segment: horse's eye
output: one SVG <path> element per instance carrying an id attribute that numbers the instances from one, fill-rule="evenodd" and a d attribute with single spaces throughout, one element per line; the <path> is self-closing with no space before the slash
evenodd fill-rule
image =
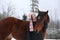
<path id="1" fill-rule="evenodd" d="M 40 19 L 40 16 L 37 18 Z"/>

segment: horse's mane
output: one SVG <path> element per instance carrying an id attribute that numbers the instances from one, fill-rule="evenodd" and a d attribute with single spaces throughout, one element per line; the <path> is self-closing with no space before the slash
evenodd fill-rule
<path id="1" fill-rule="evenodd" d="M 48 20 L 47 21 L 49 24 L 50 19 L 48 14 L 47 16 Z"/>

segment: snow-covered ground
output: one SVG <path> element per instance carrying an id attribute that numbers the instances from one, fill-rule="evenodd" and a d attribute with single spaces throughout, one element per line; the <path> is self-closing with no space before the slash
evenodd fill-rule
<path id="1" fill-rule="evenodd" d="M 60 39 L 44 39 L 47 40 L 60 40 Z"/>
<path id="2" fill-rule="evenodd" d="M 46 40 L 60 40 L 60 39 L 43 39 Z M 13 38 L 12 38 L 11 40 L 17 40 Z"/>
<path id="3" fill-rule="evenodd" d="M 47 39 L 60 39 L 60 29 L 57 29 L 53 28 L 55 29 L 51 28 L 49 29 L 47 29 Z"/>

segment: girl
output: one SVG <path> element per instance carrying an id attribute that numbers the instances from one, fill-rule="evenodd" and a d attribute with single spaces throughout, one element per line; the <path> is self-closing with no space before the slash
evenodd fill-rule
<path id="1" fill-rule="evenodd" d="M 30 14 L 30 21 L 29 28 L 32 33 L 33 30 L 34 25 L 35 27 L 36 21 L 36 17 L 33 12 Z"/>

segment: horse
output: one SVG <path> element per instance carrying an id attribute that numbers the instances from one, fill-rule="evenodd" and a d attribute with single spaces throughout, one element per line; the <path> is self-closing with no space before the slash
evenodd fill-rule
<path id="1" fill-rule="evenodd" d="M 11 33 L 16 40 L 27 40 L 27 33 L 29 22 L 30 21 L 21 20 L 13 17 L 10 17 L 6 18 L 0 21 L 0 40 L 7 40 L 5 38 Z M 44 22 L 45 21 L 49 20 L 48 19 L 47 17 L 48 13 L 47 12 L 43 12 L 46 14 L 40 15 L 40 18 L 42 18 L 36 21 L 36 26 L 34 27 L 34 31 L 38 30 L 36 31 L 38 32 L 43 28 Z M 39 10 L 39 12 L 40 12 L 40 11 Z M 45 19 L 42 19 L 43 18 Z"/>
<path id="2" fill-rule="evenodd" d="M 46 31 L 48 24 L 50 20 L 48 13 L 48 11 L 45 12 L 38 10 L 39 13 L 37 17 L 38 19 L 37 18 L 38 22 L 37 20 L 36 25 L 34 29 L 35 29 L 35 32 L 36 30 L 39 34 L 40 31 L 43 31 L 43 39 L 46 39 Z M 44 19 L 46 20 L 43 20 Z"/>

